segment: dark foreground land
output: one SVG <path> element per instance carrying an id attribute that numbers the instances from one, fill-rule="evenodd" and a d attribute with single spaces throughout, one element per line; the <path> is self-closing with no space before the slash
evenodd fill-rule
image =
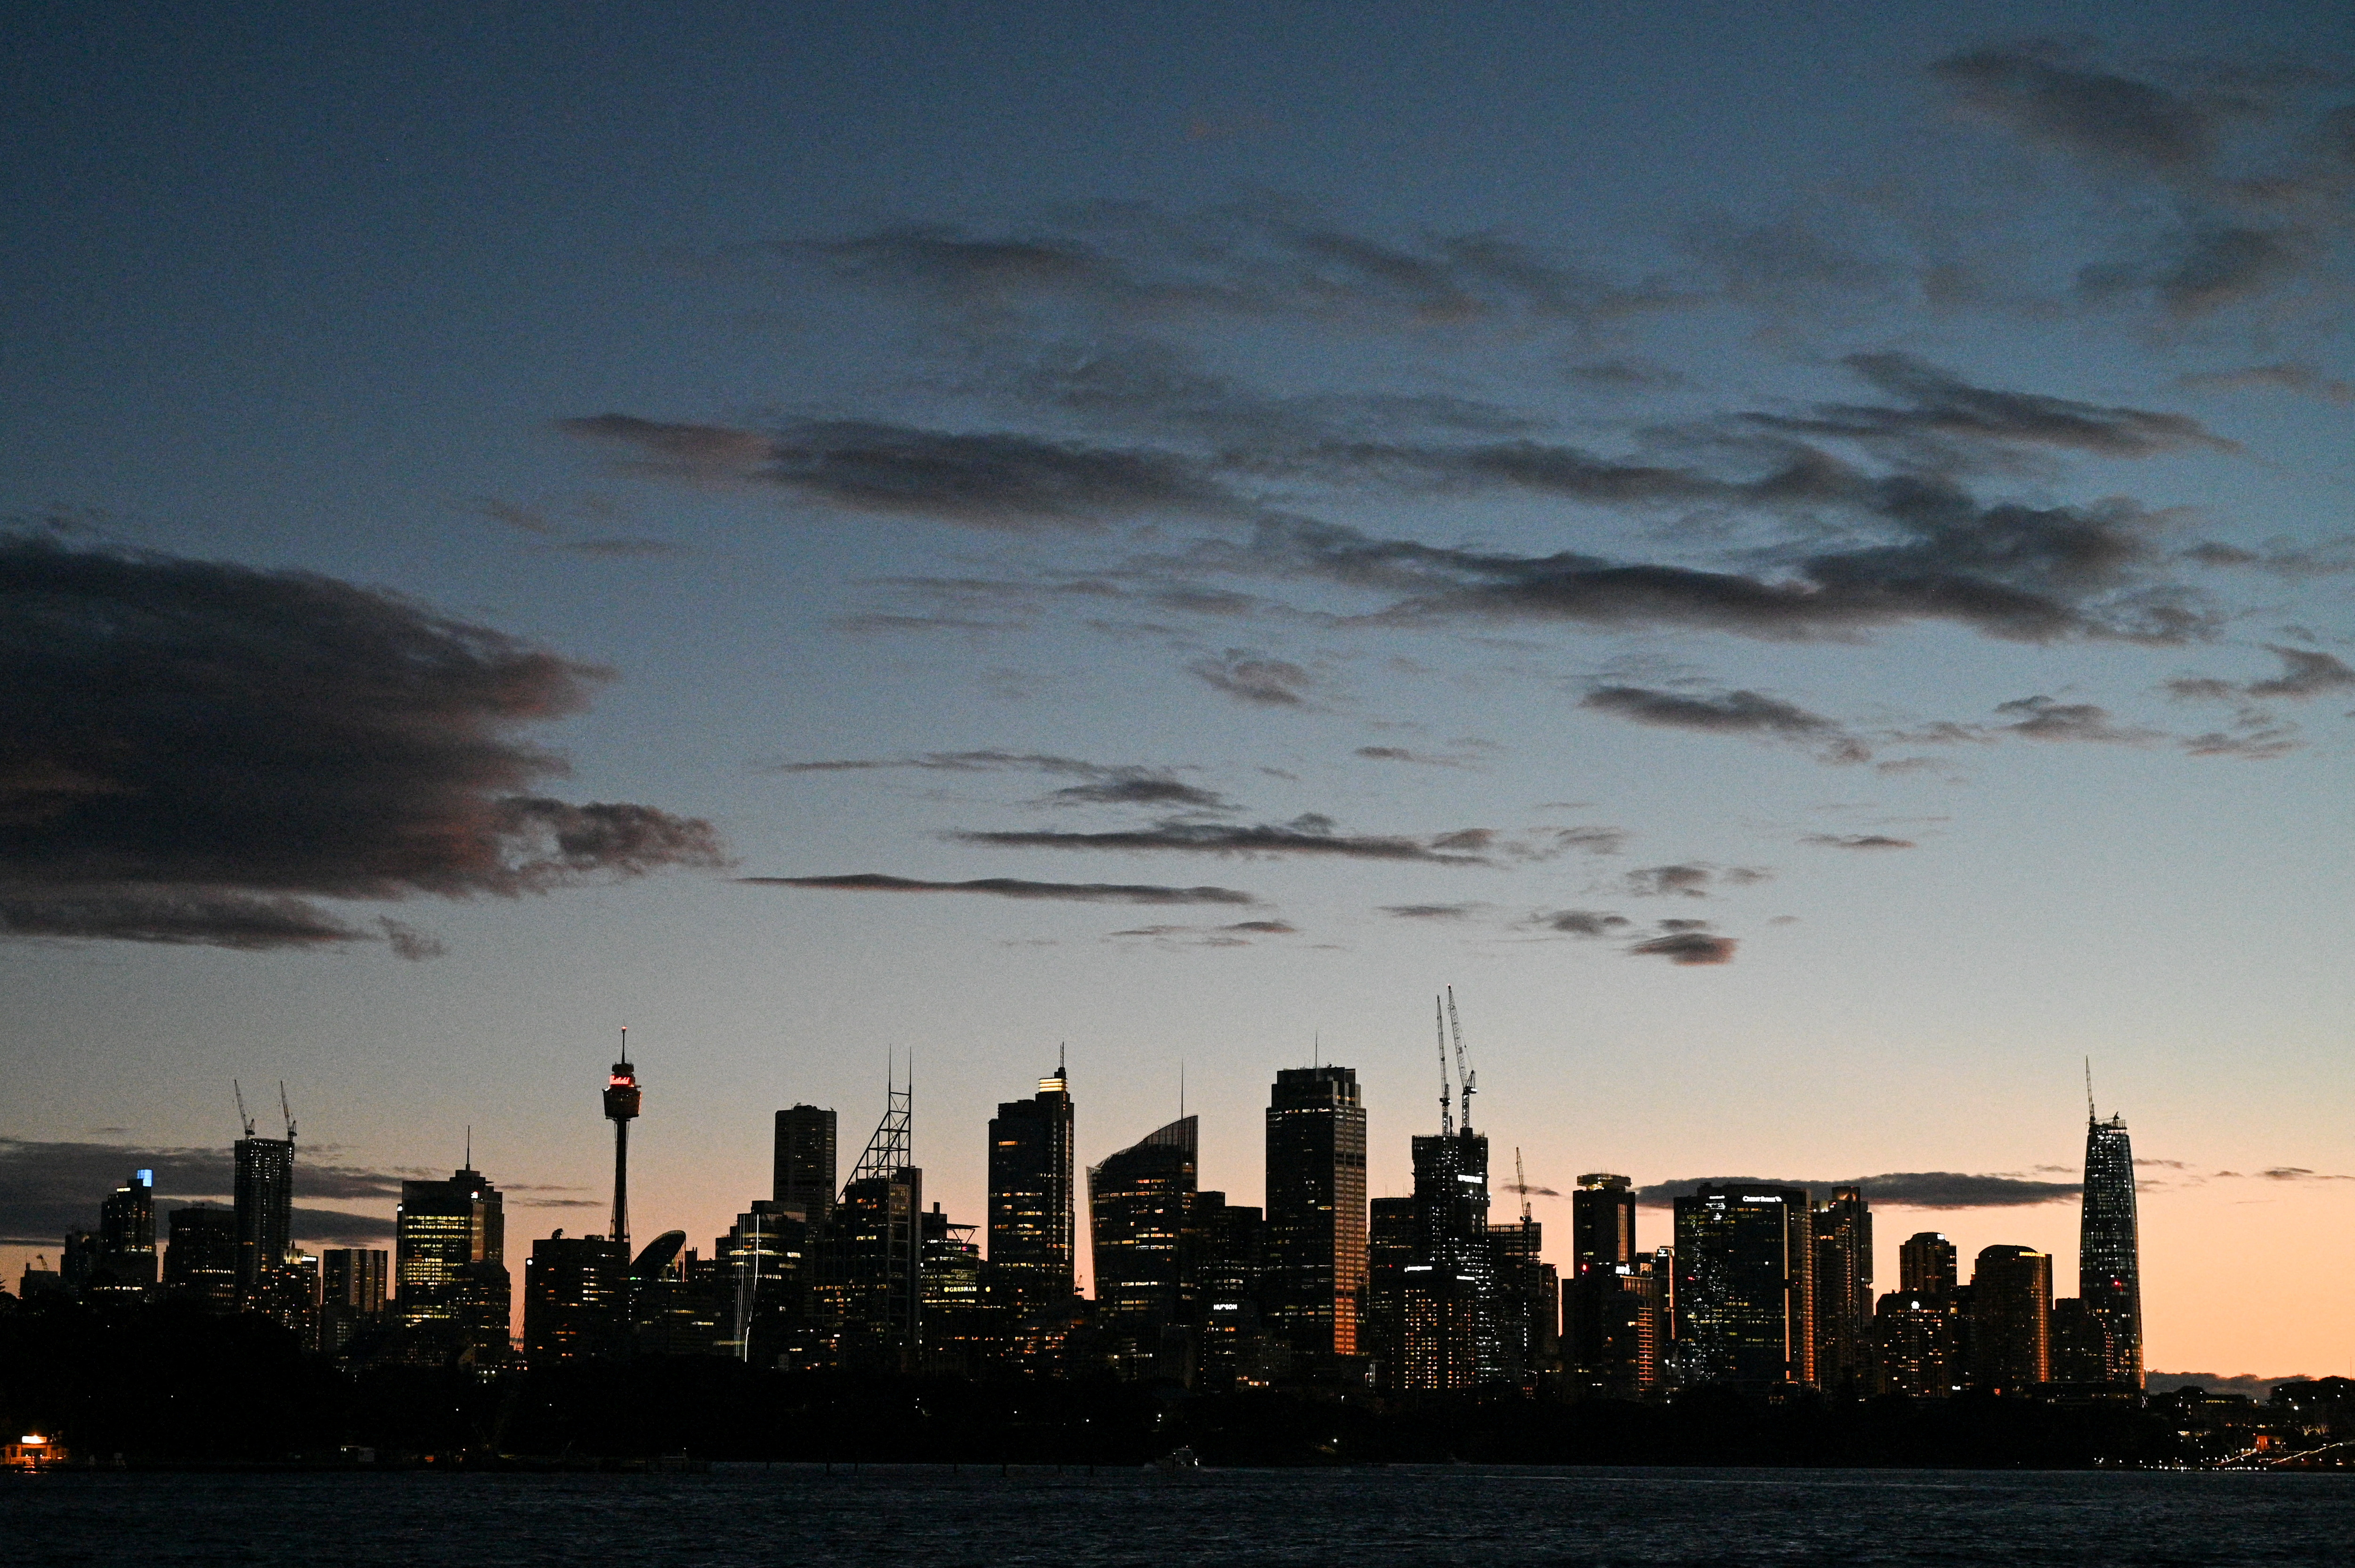
<path id="1" fill-rule="evenodd" d="M 1209 1465 L 1271 1467 L 1404 1464 L 1927 1467 L 2073 1468 L 2180 1464 L 2194 1455 L 2164 1412 L 2119 1405 L 2076 1408 L 1996 1398 L 1774 1404 L 1711 1389 L 1689 1390 L 1668 1404 L 1566 1403 L 1507 1395 L 1391 1399 L 1313 1389 L 1204 1396 L 1126 1382 L 783 1374 L 711 1357 L 664 1358 L 506 1371 L 387 1365 L 349 1372 L 298 1351 L 292 1335 L 258 1317 L 216 1317 L 167 1306 L 107 1317 L 79 1309 L 21 1311 L 0 1319 L 0 1425 L 59 1435 L 79 1458 L 137 1466 L 346 1465 L 363 1449 L 380 1466 L 474 1467 L 685 1456 L 705 1461 L 1139 1467 L 1186 1445 Z"/>
<path id="2" fill-rule="evenodd" d="M 310 1564 L 327 1560 L 347 1568 L 461 1562 L 474 1568 L 579 1563 L 716 1568 L 813 1562 L 830 1567 L 991 1565 L 1276 1565 L 1568 1564 L 1662 1568 L 1809 1568 L 1852 1564 L 1936 1564 L 1939 1568 L 2344 1567 L 2355 1510 L 2355 1477 L 2308 1474 L 1420 1467 L 1085 1474 L 942 1467 L 722 1467 L 694 1476 L 377 1473 L 231 1475 L 64 1472 L 0 1483 L 0 1536 L 16 1560 L 50 1565 Z"/>

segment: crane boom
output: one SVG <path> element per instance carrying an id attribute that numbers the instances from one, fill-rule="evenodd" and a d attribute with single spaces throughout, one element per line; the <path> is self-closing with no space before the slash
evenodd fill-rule
<path id="1" fill-rule="evenodd" d="M 1448 1073 L 1445 1027 L 1440 999 L 1434 997 L 1435 1027 L 1437 1031 L 1441 1085 L 1440 1104 L 1442 1114 L 1442 1135 L 1452 1138 L 1455 1128 L 1452 1108 L 1451 1085 Z"/>
<path id="2" fill-rule="evenodd" d="M 1457 1019 L 1452 987 L 1445 988 L 1445 1008 L 1448 1029 L 1453 1037 L 1457 1075 L 1461 1083 L 1462 1129 L 1468 1134 L 1472 1129 L 1471 1098 L 1476 1092 L 1476 1074 L 1469 1068 Z"/>
<path id="3" fill-rule="evenodd" d="M 279 1084 L 281 1093 L 282 1113 L 286 1131 L 286 1139 L 291 1144 L 294 1141 L 296 1133 L 296 1125 L 289 1105 L 285 1086 L 282 1079 Z"/>
<path id="4" fill-rule="evenodd" d="M 233 1076 L 232 1086 L 244 1138 L 250 1139 L 254 1136 L 254 1119 L 248 1112 L 242 1097 L 241 1087 Z"/>
<path id="5" fill-rule="evenodd" d="M 1521 1220 L 1525 1227 L 1531 1220 L 1531 1210 L 1521 1150 L 1516 1145 L 1515 1153 L 1516 1179 L 1516 1189 L 1520 1195 Z"/>

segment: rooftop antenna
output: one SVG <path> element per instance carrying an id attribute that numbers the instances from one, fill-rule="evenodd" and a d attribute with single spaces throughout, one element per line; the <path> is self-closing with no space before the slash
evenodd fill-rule
<path id="1" fill-rule="evenodd" d="M 1446 1015 L 1449 1033 L 1453 1038 L 1457 1075 L 1461 1082 L 1462 1130 L 1468 1135 L 1472 1130 L 1471 1099 L 1476 1092 L 1476 1074 L 1468 1068 L 1466 1056 L 1457 1020 L 1451 985 L 1446 990 Z"/>
<path id="2" fill-rule="evenodd" d="M 1321 1031 L 1315 1031 L 1313 1034 L 1313 1052 L 1312 1067 L 1321 1066 Z"/>
<path id="3" fill-rule="evenodd" d="M 1440 1097 L 1442 1133 L 1444 1137 L 1453 1137 L 1455 1128 L 1452 1108 L 1451 1085 L 1447 1065 L 1447 1044 L 1444 1015 L 1441 1000 L 1434 997 L 1434 1010 L 1442 1086 Z"/>
<path id="4" fill-rule="evenodd" d="M 464 1168 L 472 1171 L 471 1159 L 471 1125 L 467 1124 L 465 1131 L 465 1149 Z"/>
<path id="5" fill-rule="evenodd" d="M 291 1112 L 284 1083 L 282 1079 L 279 1084 L 282 1105 L 282 1116 L 285 1126 L 287 1141 L 291 1144 L 294 1141 L 296 1134 L 296 1123 Z"/>
<path id="6" fill-rule="evenodd" d="M 239 1115 L 243 1129 L 243 1138 L 253 1139 L 255 1128 L 254 1118 L 248 1113 L 241 1093 L 241 1087 L 233 1076 L 232 1086 Z"/>

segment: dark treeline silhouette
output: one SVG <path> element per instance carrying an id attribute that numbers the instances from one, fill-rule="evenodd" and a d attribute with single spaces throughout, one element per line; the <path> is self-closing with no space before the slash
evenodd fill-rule
<path id="1" fill-rule="evenodd" d="M 2059 1467 L 2170 1462 L 2183 1456 L 2166 1412 L 2124 1405 L 2076 1408 L 1971 1394 L 1937 1402 L 1772 1402 L 1707 1387 L 1657 1404 L 1449 1395 L 1406 1398 L 1314 1389 L 1200 1395 L 1144 1383 L 783 1372 L 710 1357 L 652 1357 L 481 1374 L 470 1368 L 380 1365 L 352 1372 L 301 1352 L 295 1335 L 257 1316 L 214 1316 L 178 1303 L 110 1310 L 61 1302 L 0 1314 L 0 1424 L 61 1434 L 81 1459 L 173 1465 L 350 1462 L 357 1448 L 383 1464 L 583 1463 L 678 1455 L 714 1460 L 1138 1466 L 1188 1446 L 1209 1464 L 1283 1466 L 1423 1462 L 2005 1467 Z"/>

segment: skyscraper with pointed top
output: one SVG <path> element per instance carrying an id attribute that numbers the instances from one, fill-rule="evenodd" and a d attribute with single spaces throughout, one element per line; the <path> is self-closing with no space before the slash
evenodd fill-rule
<path id="1" fill-rule="evenodd" d="M 2142 1388 L 2144 1380 L 2143 1340 L 2139 1292 L 2138 1227 L 2134 1165 L 2128 1129 L 2121 1115 L 2100 1119 L 2092 1096 L 2089 1072 L 2087 1134 L 2081 1224 L 2079 1291 L 2084 1312 L 2099 1319 L 2108 1330 L 2110 1363 L 2106 1381 Z"/>
<path id="2" fill-rule="evenodd" d="M 1067 1311 L 1075 1291 L 1074 1141 L 1075 1112 L 1064 1060 L 1061 1053 L 1053 1075 L 1040 1078 L 1035 1098 L 1000 1103 L 988 1126 L 987 1255 L 996 1286 L 1020 1319 L 1037 1313 Z"/>
<path id="3" fill-rule="evenodd" d="M 604 1115 L 615 1125 L 615 1160 L 613 1203 L 609 1239 L 626 1249 L 629 1239 L 627 1207 L 627 1125 L 640 1114 L 642 1091 L 627 1053 L 627 1027 L 622 1028 L 620 1059 L 612 1066 L 603 1094 Z"/>

